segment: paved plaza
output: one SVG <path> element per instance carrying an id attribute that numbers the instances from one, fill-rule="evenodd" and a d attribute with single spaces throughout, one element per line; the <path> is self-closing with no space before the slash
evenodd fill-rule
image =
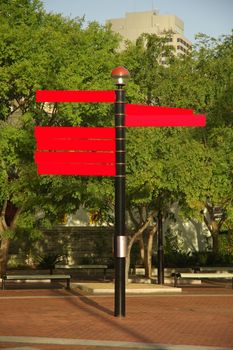
<path id="1" fill-rule="evenodd" d="M 59 288 L 33 288 L 29 286 L 21 288 L 13 288 L 0 292 L 0 349 L 23 350 L 55 350 L 65 349 L 69 350 L 120 349 L 200 350 L 233 349 L 233 291 L 230 284 L 223 283 L 218 285 L 196 286 L 190 286 L 183 288 L 181 293 L 175 294 L 171 293 L 139 294 L 128 294 L 126 301 L 126 318 L 115 318 L 113 314 L 114 308 L 114 296 L 109 294 L 91 295 L 74 287 L 69 291 Z"/>

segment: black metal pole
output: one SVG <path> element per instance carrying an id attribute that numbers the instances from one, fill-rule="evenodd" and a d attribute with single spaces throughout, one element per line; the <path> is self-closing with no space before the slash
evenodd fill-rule
<path id="1" fill-rule="evenodd" d="M 164 284 L 164 255 L 163 238 L 163 227 L 162 218 L 162 214 L 161 210 L 159 210 L 158 215 L 158 284 Z"/>
<path id="2" fill-rule="evenodd" d="M 124 84 L 117 84 L 115 108 L 115 121 L 116 143 L 116 166 L 115 189 L 115 234 L 114 245 L 115 267 L 115 316 L 118 317 L 125 316 L 125 268 L 127 245 L 125 230 L 125 92 L 123 88 Z"/>

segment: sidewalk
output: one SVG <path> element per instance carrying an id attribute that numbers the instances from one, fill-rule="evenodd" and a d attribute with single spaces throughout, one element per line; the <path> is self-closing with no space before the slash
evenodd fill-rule
<path id="1" fill-rule="evenodd" d="M 23 289 L 0 291 L 0 349 L 43 350 L 55 350 L 65 349 L 69 350 L 124 349 L 199 350 L 233 349 L 233 289 L 217 286 L 187 287 L 180 294 L 127 295 L 126 302 L 126 317 L 121 319 L 113 317 L 114 299 L 113 295 L 87 295 L 77 288 L 67 291 L 63 289 Z"/>

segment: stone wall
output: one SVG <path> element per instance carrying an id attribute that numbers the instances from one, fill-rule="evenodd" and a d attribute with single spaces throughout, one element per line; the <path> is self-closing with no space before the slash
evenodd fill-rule
<path id="1" fill-rule="evenodd" d="M 10 251 L 10 256 L 9 265 L 17 267 L 17 265 L 36 265 L 42 256 L 57 255 L 61 256 L 64 263 L 71 264 L 92 264 L 111 263 L 113 256 L 113 242 L 114 228 L 108 227 L 76 227 L 58 226 L 50 230 L 45 230 L 43 238 L 35 242 L 31 242 L 17 241 L 12 244 Z"/>

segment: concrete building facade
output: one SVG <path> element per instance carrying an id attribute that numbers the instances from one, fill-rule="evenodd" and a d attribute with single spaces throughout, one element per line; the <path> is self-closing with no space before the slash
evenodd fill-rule
<path id="1" fill-rule="evenodd" d="M 125 17 L 122 18 L 110 19 L 106 21 L 106 24 L 110 24 L 113 31 L 120 34 L 125 40 L 135 41 L 140 35 L 144 33 L 155 34 L 159 36 L 163 36 L 169 33 L 169 40 L 168 44 L 174 47 L 176 55 L 188 53 L 192 48 L 192 44 L 184 35 L 184 25 L 183 21 L 174 15 L 161 15 L 155 11 L 148 11 L 144 12 L 138 12 L 126 13 Z"/>

